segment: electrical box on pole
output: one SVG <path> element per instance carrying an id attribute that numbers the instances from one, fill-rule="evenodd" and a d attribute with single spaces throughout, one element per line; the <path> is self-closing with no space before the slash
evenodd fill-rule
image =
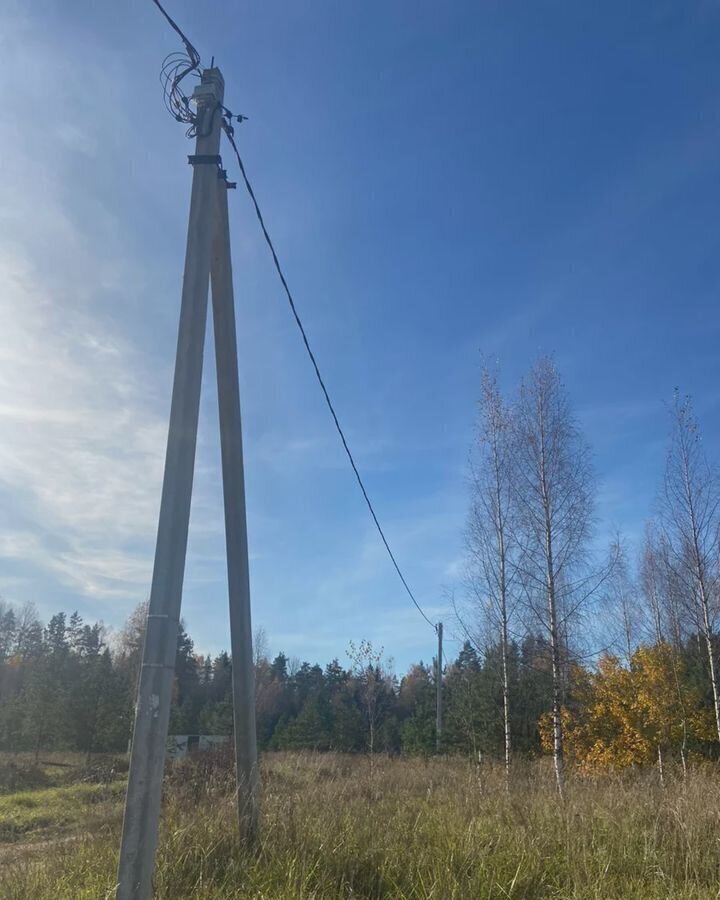
<path id="1" fill-rule="evenodd" d="M 195 154 L 189 158 L 193 173 L 177 350 L 164 474 L 153 573 L 137 699 L 118 874 L 117 900 L 149 900 L 152 893 L 152 879 L 158 835 L 162 786 L 186 554 L 197 435 L 209 286 L 211 276 L 218 387 L 229 592 L 238 797 L 241 833 L 248 839 L 255 835 L 258 819 L 258 780 L 255 729 L 254 682 L 242 444 L 233 292 L 227 205 L 227 184 L 219 155 L 225 82 L 218 68 L 205 69 L 191 99 L 197 104 L 192 124 L 196 134 Z"/>

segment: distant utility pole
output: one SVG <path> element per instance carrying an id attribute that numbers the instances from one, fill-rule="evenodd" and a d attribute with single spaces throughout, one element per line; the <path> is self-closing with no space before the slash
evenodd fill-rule
<path id="1" fill-rule="evenodd" d="M 436 626 L 436 630 L 438 639 L 438 646 L 436 676 L 436 751 L 439 753 L 441 749 L 443 717 L 442 696 L 442 665 L 443 651 L 442 647 L 443 639 L 443 625 L 440 621 Z"/>
<path id="2" fill-rule="evenodd" d="M 195 155 L 190 157 L 193 177 L 178 339 L 167 448 L 153 574 L 137 700 L 118 874 L 116 900 L 150 900 L 158 834 L 162 785 L 182 595 L 198 423 L 209 283 L 211 276 L 219 408 L 230 611 L 235 739 L 240 827 L 242 836 L 251 839 L 256 833 L 258 821 L 258 781 L 254 697 L 254 685 L 244 481 L 235 323 L 227 205 L 227 187 L 219 156 L 224 80 L 218 68 L 205 69 L 192 97 L 197 105 Z"/>

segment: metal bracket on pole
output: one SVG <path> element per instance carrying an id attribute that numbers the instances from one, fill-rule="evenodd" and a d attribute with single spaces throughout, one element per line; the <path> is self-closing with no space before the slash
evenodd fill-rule
<path id="1" fill-rule="evenodd" d="M 213 155 L 211 154 L 196 154 L 192 155 L 188 155 L 188 162 L 191 166 L 204 165 L 214 165 L 219 168 L 222 166 L 222 157 L 218 154 Z"/>
<path id="2" fill-rule="evenodd" d="M 191 166 L 206 165 L 213 165 L 217 167 L 218 177 L 226 182 L 227 189 L 234 189 L 238 186 L 236 182 L 229 182 L 227 179 L 227 170 L 222 167 L 222 159 L 220 155 L 188 155 L 188 161 Z"/>

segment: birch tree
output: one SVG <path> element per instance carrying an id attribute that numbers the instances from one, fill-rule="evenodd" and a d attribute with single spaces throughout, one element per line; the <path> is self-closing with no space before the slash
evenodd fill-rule
<path id="1" fill-rule="evenodd" d="M 649 630 L 655 644 L 663 643 L 665 637 L 665 631 L 662 614 L 663 574 L 661 568 L 661 561 L 656 530 L 653 522 L 649 522 L 646 526 L 640 564 L 640 588 L 647 615 Z"/>
<path id="2" fill-rule="evenodd" d="M 640 588 L 649 621 L 646 627 L 648 633 L 656 643 L 668 642 L 676 649 L 681 650 L 689 634 L 686 595 L 686 590 L 672 563 L 673 552 L 666 533 L 652 521 L 646 527 L 645 536 L 640 565 Z"/>
<path id="3" fill-rule="evenodd" d="M 720 698 L 713 640 L 715 615 L 717 610 L 718 576 L 720 489 L 717 473 L 707 459 L 689 397 L 682 398 L 676 393 L 671 413 L 672 425 L 663 486 L 662 518 L 668 549 L 668 564 L 673 574 L 683 586 L 685 597 L 690 600 L 690 611 L 706 649 L 717 733 L 720 741 Z"/>
<path id="4" fill-rule="evenodd" d="M 386 689 L 389 674 L 384 663 L 384 648 L 375 649 L 369 640 L 362 640 L 358 646 L 351 640 L 346 651 L 351 661 L 353 674 L 358 682 L 368 730 L 368 752 L 372 768 L 377 728 L 379 721 L 379 702 L 382 694 Z"/>
<path id="5" fill-rule="evenodd" d="M 641 611 L 638 603 L 636 590 L 630 572 L 625 545 L 619 535 L 611 542 L 609 563 L 610 569 L 604 599 L 604 604 L 611 617 L 610 630 L 614 643 L 621 651 L 628 666 L 637 646 L 641 623 Z"/>
<path id="6" fill-rule="evenodd" d="M 567 656 L 567 636 L 569 624 L 597 585 L 585 569 L 587 543 L 590 535 L 593 506 L 593 480 L 588 448 L 574 419 L 565 389 L 552 358 L 540 358 L 522 384 L 514 419 L 512 499 L 516 511 L 520 550 L 519 564 L 529 607 L 544 628 L 549 642 L 552 683 L 552 751 L 558 790 L 562 798 L 564 791 L 564 772 L 562 707 Z"/>
<path id="7" fill-rule="evenodd" d="M 473 494 L 467 534 L 470 557 L 470 584 L 480 610 L 500 648 L 500 661 L 502 682 L 504 749 L 506 782 L 509 786 L 512 750 L 509 657 L 509 632 L 513 601 L 511 594 L 517 553 L 513 530 L 511 526 L 512 512 L 510 480 L 512 476 L 511 457 L 512 430 L 510 414 L 504 403 L 495 378 L 486 369 L 482 376 L 477 448 L 472 467 Z"/>
<path id="8" fill-rule="evenodd" d="M 650 634 L 656 647 L 667 646 L 673 651 L 669 658 L 673 666 L 675 687 L 680 715 L 679 723 L 684 738 L 679 749 L 684 776 L 687 772 L 688 712 L 685 705 L 685 694 L 683 690 L 683 677 L 677 663 L 683 649 L 684 637 L 682 609 L 682 589 L 670 563 L 670 549 L 666 535 L 659 531 L 655 522 L 647 523 L 640 565 L 640 588 L 646 610 Z M 661 774 L 663 769 L 662 744 L 658 744 L 658 764 Z"/>

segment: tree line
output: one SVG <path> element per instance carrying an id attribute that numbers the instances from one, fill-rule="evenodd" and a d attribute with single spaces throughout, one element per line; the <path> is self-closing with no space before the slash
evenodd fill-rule
<path id="1" fill-rule="evenodd" d="M 89 754 L 127 750 L 142 649 L 145 605 L 137 607 L 120 633 L 113 636 L 99 623 L 85 624 L 77 613 L 59 612 L 43 624 L 30 604 L 18 610 L 4 602 L 0 608 L 0 751 L 76 750 Z M 255 677 L 258 741 L 261 749 L 308 749 L 352 752 L 429 753 L 435 750 L 436 665 L 417 662 L 401 678 L 395 675 L 382 650 L 365 641 L 348 646 L 345 666 L 337 658 L 323 666 L 290 658 L 282 652 L 269 659 L 261 635 L 256 642 Z M 497 666 L 498 651 L 492 647 L 481 653 L 468 641 L 442 673 L 446 716 L 442 747 L 449 752 L 492 753 L 501 731 L 500 705 L 501 689 Z M 172 734 L 231 734 L 233 725 L 231 683 L 232 659 L 226 651 L 212 657 L 196 653 L 192 639 L 182 626 L 178 637 L 170 730 Z M 509 652 L 513 687 L 518 699 L 514 706 L 514 727 L 518 735 L 518 750 L 533 754 L 541 750 L 540 718 L 550 702 L 550 679 L 540 663 L 546 653 L 540 636 L 528 636 Z"/>
<path id="2" fill-rule="evenodd" d="M 323 666 L 267 653 L 264 639 L 256 639 L 254 667 L 259 749 L 308 749 L 352 752 L 433 753 L 436 746 L 435 697 L 440 676 L 445 709 L 440 751 L 499 756 L 510 780 L 515 757 L 549 752 L 561 794 L 567 758 L 584 770 L 656 764 L 661 778 L 671 758 L 684 768 L 693 756 L 716 757 L 720 741 L 720 715 L 717 668 L 719 641 L 715 628 L 720 582 L 720 482 L 705 450 L 689 399 L 676 395 L 670 409 L 670 436 L 657 506 L 635 565 L 621 535 L 613 536 L 606 554 L 598 552 L 594 533 L 595 481 L 591 455 L 553 359 L 543 358 L 532 367 L 514 396 L 504 397 L 493 374 L 484 372 L 471 467 L 466 590 L 449 625 L 463 642 L 455 659 L 416 663 L 398 677 L 382 650 L 363 640 Z M 43 624 L 31 604 L 16 608 L 0 600 L 0 750 L 72 749 L 87 753 L 124 751 L 128 745 L 142 649 L 146 608 L 140 604 L 118 634 L 61 611 Z M 212 658 L 198 653 L 182 625 L 178 637 L 170 730 L 171 734 L 232 734 L 231 656 L 224 652 Z"/>
<path id="3" fill-rule="evenodd" d="M 111 639 L 101 624 L 86 625 L 77 614 L 56 613 L 44 627 L 30 605 L 17 611 L 5 603 L 0 611 L 0 751 L 74 750 L 88 754 L 126 751 L 130 737 L 133 706 L 141 654 L 145 606 L 138 607 L 120 634 Z M 424 754 L 436 752 L 436 665 L 418 662 L 399 678 L 391 671 L 382 651 L 364 642 L 348 647 L 348 666 L 335 659 L 324 666 L 293 660 L 281 652 L 271 659 L 260 649 L 255 661 L 258 739 L 261 750 L 299 749 Z M 715 745 L 714 716 L 701 637 L 697 632 L 676 647 L 665 642 L 634 649 L 629 666 L 606 654 L 595 667 L 572 663 L 561 713 L 568 751 L 581 768 L 593 769 L 654 763 L 658 749 L 686 761 L 691 754 L 712 755 Z M 520 641 L 488 645 L 481 651 L 468 639 L 442 672 L 445 713 L 441 751 L 483 757 L 502 756 L 506 743 L 506 716 L 509 711 L 513 755 L 535 755 L 552 748 L 553 677 L 549 642 L 540 634 L 528 634 Z M 178 639 L 170 733 L 232 735 L 232 659 L 225 651 L 212 658 L 195 653 L 191 637 L 181 627 Z"/>

